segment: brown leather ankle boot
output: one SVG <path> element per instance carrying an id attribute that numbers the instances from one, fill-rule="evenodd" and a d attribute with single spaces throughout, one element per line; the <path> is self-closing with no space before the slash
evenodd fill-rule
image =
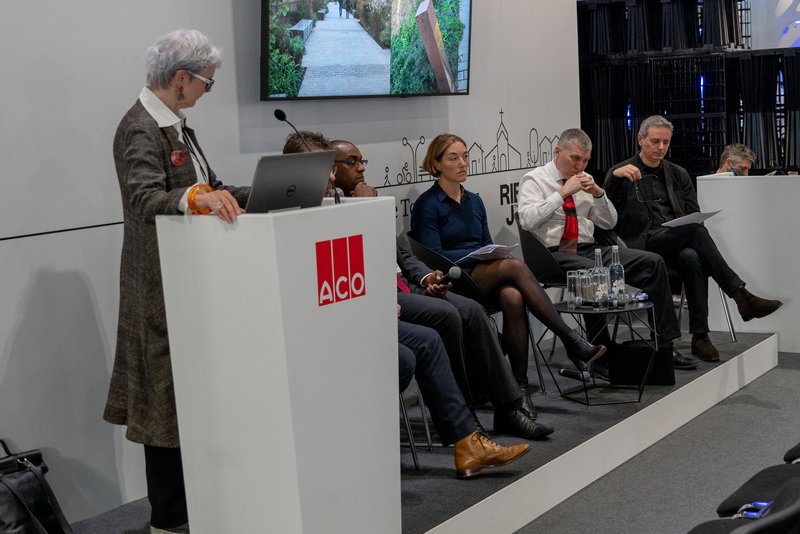
<path id="1" fill-rule="evenodd" d="M 485 468 L 498 467 L 510 463 L 528 452 L 530 448 L 528 444 L 519 444 L 508 446 L 503 446 L 493 441 L 488 436 L 478 431 L 476 431 L 455 443 L 455 462 L 458 478 L 467 478 L 477 475 Z"/>
<path id="2" fill-rule="evenodd" d="M 778 300 L 763 299 L 754 295 L 743 287 L 740 287 L 734 292 L 733 297 L 743 321 L 749 321 L 755 318 L 761 318 L 771 314 L 781 307 L 783 303 Z"/>

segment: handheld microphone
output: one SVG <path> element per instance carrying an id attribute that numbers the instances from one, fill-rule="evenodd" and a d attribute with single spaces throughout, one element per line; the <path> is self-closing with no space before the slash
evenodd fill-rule
<path id="1" fill-rule="evenodd" d="M 572 369 L 563 368 L 558 371 L 560 375 L 565 377 L 577 380 L 581 380 L 585 382 L 591 380 L 591 374 L 587 371 L 579 371 Z"/>
<path id="2" fill-rule="evenodd" d="M 274 115 L 277 120 L 287 123 L 293 130 L 301 141 L 308 152 L 312 152 L 312 150 L 302 135 L 293 124 L 289 121 L 285 112 L 281 109 L 278 108 L 274 110 Z M 337 188 L 334 185 L 333 190 L 335 202 L 338 205 L 341 201 Z"/>
<path id="3" fill-rule="evenodd" d="M 453 280 L 459 279 L 462 273 L 461 269 L 457 266 L 452 266 L 448 271 L 437 283 L 439 285 L 445 285 L 449 283 Z"/>

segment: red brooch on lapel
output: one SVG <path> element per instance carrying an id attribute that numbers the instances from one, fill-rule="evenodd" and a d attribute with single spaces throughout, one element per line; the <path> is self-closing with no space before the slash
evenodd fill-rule
<path id="1" fill-rule="evenodd" d="M 170 160 L 173 165 L 177 167 L 184 166 L 186 159 L 186 155 L 184 151 L 175 149 L 177 150 L 172 151 L 170 156 Z"/>

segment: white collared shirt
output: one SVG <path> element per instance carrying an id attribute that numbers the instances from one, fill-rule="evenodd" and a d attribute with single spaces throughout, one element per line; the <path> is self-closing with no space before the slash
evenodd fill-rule
<path id="1" fill-rule="evenodd" d="M 148 87 L 144 86 L 138 98 L 148 113 L 156 122 L 160 128 L 173 127 L 178 134 L 180 138 L 183 138 L 182 126 L 185 126 L 186 118 L 184 114 L 179 110 L 177 115 L 159 98 Z M 194 154 L 191 150 L 189 153 L 194 166 L 196 175 L 198 179 L 198 183 L 207 183 L 206 177 L 208 173 L 203 171 L 201 165 L 203 165 Z M 185 214 L 189 213 L 187 197 L 188 197 L 188 189 L 182 197 L 179 203 L 179 210 Z M 189 140 L 182 139 L 185 145 L 189 146 Z"/>
<path id="2" fill-rule="evenodd" d="M 517 211 L 521 227 L 525 230 L 530 231 L 548 247 L 558 246 L 562 237 L 566 219 L 563 208 L 564 200 L 559 192 L 564 180 L 554 162 L 550 161 L 546 165 L 538 167 L 524 175 L 519 185 L 517 200 Z M 578 243 L 594 243 L 593 233 L 595 225 L 603 229 L 613 229 L 617 220 L 616 210 L 605 194 L 598 199 L 582 190 L 572 195 L 575 202 L 579 228 Z"/>

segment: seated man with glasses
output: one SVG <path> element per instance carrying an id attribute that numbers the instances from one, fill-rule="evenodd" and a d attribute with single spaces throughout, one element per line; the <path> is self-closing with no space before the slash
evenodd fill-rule
<path id="1" fill-rule="evenodd" d="M 472 383 L 480 387 L 487 395 L 495 408 L 493 422 L 495 432 L 536 440 L 543 439 L 553 432 L 553 427 L 537 419 L 537 411 L 531 399 L 527 382 L 520 384 L 516 382 L 498 339 L 496 329 L 480 304 L 468 298 L 450 292 L 450 283 L 439 283 L 444 275 L 441 271 L 430 269 L 410 251 L 405 239 L 398 237 L 396 244 L 396 259 L 398 271 L 397 301 L 400 306 L 400 320 L 433 328 L 441 337 L 447 352 L 454 377 L 471 409 L 479 403 L 471 391 L 469 375 L 475 377 Z M 348 197 L 377 197 L 377 190 L 366 184 L 364 176 L 366 162 L 357 146 L 346 140 L 333 140 L 329 145 L 334 148 L 336 165 L 335 184 Z"/>
<path id="2" fill-rule="evenodd" d="M 604 265 L 610 264 L 611 247 L 595 245 L 594 228 L 611 230 L 617 222 L 617 212 L 604 192 L 584 170 L 591 157 L 592 143 L 587 134 L 579 129 L 568 129 L 560 134 L 552 161 L 527 173 L 519 183 L 517 212 L 521 228 L 531 232 L 548 247 L 564 270 L 588 269 L 594 267 L 594 248 L 602 248 Z M 668 345 L 681 335 L 674 308 L 665 263 L 659 255 L 635 249 L 620 248 L 620 260 L 624 267 L 627 282 L 648 294 L 654 306 L 660 340 Z M 674 369 L 697 369 L 697 362 L 672 349 Z M 585 319 L 591 335 L 608 335 L 598 329 L 604 324 L 587 315 Z M 605 343 L 606 339 L 598 338 L 598 343 Z"/>
<path id="3" fill-rule="evenodd" d="M 343 193 L 346 197 L 374 197 L 378 195 L 377 190 L 369 185 L 365 182 L 364 173 L 368 160 L 364 159 L 359 149 L 351 142 L 344 140 L 333 140 L 330 144 L 335 151 L 335 163 L 337 168 L 336 175 L 335 184 Z"/>
<path id="4" fill-rule="evenodd" d="M 729 172 L 737 176 L 748 176 L 756 160 L 756 156 L 752 149 L 743 144 L 737 143 L 726 145 L 720 157 L 719 166 L 716 172 L 717 174 Z"/>
<path id="5" fill-rule="evenodd" d="M 604 186 L 607 194 L 619 214 L 616 231 L 628 246 L 657 253 L 663 257 L 667 265 L 677 269 L 684 283 L 688 303 L 692 353 L 704 360 L 717 361 L 720 355 L 708 338 L 708 277 L 711 276 L 723 291 L 736 302 L 739 313 L 744 321 L 767 316 L 782 306 L 782 301 L 763 299 L 752 294 L 744 287 L 745 283 L 728 265 L 703 224 L 690 224 L 671 228 L 662 226 L 666 222 L 700 210 L 692 180 L 685 169 L 664 159 L 670 144 L 673 133 L 673 124 L 662 116 L 655 115 L 643 120 L 638 133 L 639 154 L 614 166 L 607 173 Z"/>

